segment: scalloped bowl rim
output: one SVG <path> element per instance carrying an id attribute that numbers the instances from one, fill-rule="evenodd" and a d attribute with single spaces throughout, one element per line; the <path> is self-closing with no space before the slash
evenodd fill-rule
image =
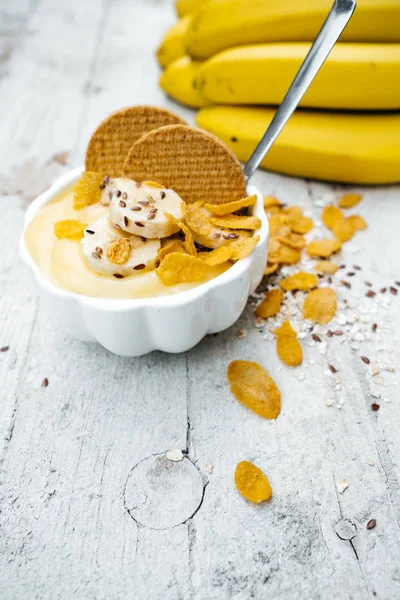
<path id="1" fill-rule="evenodd" d="M 191 301 L 208 293 L 210 289 L 221 287 L 244 274 L 250 268 L 252 261 L 252 254 L 239 260 L 223 273 L 189 290 L 155 297 L 126 299 L 93 297 L 69 291 L 56 285 L 44 275 L 30 254 L 25 243 L 25 235 L 27 227 L 43 206 L 52 200 L 57 195 L 76 181 L 83 171 L 84 167 L 77 167 L 62 175 L 43 193 L 36 198 L 30 205 L 25 214 L 24 228 L 20 240 L 20 253 L 25 262 L 31 267 L 39 284 L 50 293 L 61 297 L 75 299 L 85 304 L 107 311 L 123 311 L 146 306 L 156 308 L 178 306 Z M 255 186 L 249 183 L 247 191 L 249 195 L 257 194 L 257 201 L 254 207 L 254 213 L 261 221 L 263 225 L 254 233 L 261 237 L 256 247 L 263 244 L 269 235 L 269 227 L 268 220 L 263 207 L 261 191 Z"/>

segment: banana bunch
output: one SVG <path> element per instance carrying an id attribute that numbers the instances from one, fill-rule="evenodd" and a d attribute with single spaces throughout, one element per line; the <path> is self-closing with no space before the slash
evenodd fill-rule
<path id="1" fill-rule="evenodd" d="M 198 109 L 197 124 L 217 135 L 227 143 L 242 161 L 248 159 L 285 94 L 329 11 L 332 0 L 179 0 L 175 0 L 179 21 L 165 36 L 156 55 L 163 70 L 159 85 L 171 97 L 185 105 Z M 296 112 L 262 164 L 267 169 L 297 176 L 361 184 L 382 184 L 400 182 L 400 22 L 400 0 L 359 0 L 354 16 L 301 102 L 302 109 Z"/>

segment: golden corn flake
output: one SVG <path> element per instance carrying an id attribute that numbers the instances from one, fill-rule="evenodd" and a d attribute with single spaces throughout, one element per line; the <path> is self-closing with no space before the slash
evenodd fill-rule
<path id="1" fill-rule="evenodd" d="M 338 269 L 338 265 L 327 260 L 321 260 L 316 263 L 314 268 L 320 273 L 322 273 L 332 275 L 336 273 Z"/>
<path id="2" fill-rule="evenodd" d="M 274 237 L 278 235 L 286 235 L 286 233 L 290 233 L 291 231 L 290 227 L 288 227 L 287 222 L 287 215 L 280 213 L 278 214 L 274 214 L 269 217 L 269 224 L 270 236 Z M 281 229 L 284 225 L 287 229 Z"/>
<path id="3" fill-rule="evenodd" d="M 333 233 L 338 240 L 343 243 L 350 240 L 354 236 L 355 230 L 352 224 L 348 219 L 345 219 L 336 223 L 332 229 Z"/>
<path id="4" fill-rule="evenodd" d="M 307 251 L 310 257 L 315 257 L 328 258 L 334 253 L 341 249 L 341 244 L 339 240 L 335 239 L 318 239 L 310 242 L 307 246 Z"/>
<path id="5" fill-rule="evenodd" d="M 275 207 L 281 207 L 281 202 L 275 197 L 271 195 L 269 196 L 265 196 L 264 199 L 264 209 L 268 212 L 270 208 Z"/>
<path id="6" fill-rule="evenodd" d="M 205 203 L 205 207 L 211 214 L 219 216 L 224 216 L 236 212 L 241 209 L 246 207 L 253 206 L 256 202 L 257 198 L 256 194 L 243 199 L 217 205 L 213 204 Z"/>
<path id="7" fill-rule="evenodd" d="M 328 229 L 333 229 L 335 225 L 343 220 L 344 216 L 341 210 L 334 206 L 330 205 L 323 208 L 321 220 Z"/>
<path id="8" fill-rule="evenodd" d="M 165 188 L 165 186 L 160 184 L 156 182 L 150 181 L 143 181 L 142 184 L 150 187 L 161 188 Z"/>
<path id="9" fill-rule="evenodd" d="M 347 218 L 346 221 L 350 223 L 354 230 L 358 231 L 361 230 L 366 230 L 368 227 L 368 225 L 364 218 L 358 215 L 354 215 Z"/>
<path id="10" fill-rule="evenodd" d="M 286 225 L 281 225 L 281 226 L 274 228 L 273 232 L 270 232 L 270 237 L 276 239 L 280 241 L 284 239 L 290 239 L 290 236 L 295 235 L 299 235 L 297 234 L 292 234 L 291 229 Z M 289 244 L 285 244 L 288 245 L 292 245 L 290 242 Z"/>
<path id="11" fill-rule="evenodd" d="M 318 277 L 314 274 L 301 271 L 289 276 L 282 280 L 279 284 L 282 289 L 286 291 L 297 290 L 310 290 L 318 285 Z"/>
<path id="12" fill-rule="evenodd" d="M 193 256 L 197 256 L 197 250 L 194 243 L 193 237 L 190 231 L 186 225 L 182 222 L 177 219 L 169 213 L 165 212 L 165 216 L 182 230 L 185 236 L 185 239 L 183 243 L 183 246 L 188 253 Z"/>
<path id="13" fill-rule="evenodd" d="M 284 207 L 282 210 L 282 212 L 288 215 L 302 215 L 303 209 L 299 206 L 295 205 L 291 205 L 291 206 Z"/>
<path id="14" fill-rule="evenodd" d="M 229 215 L 222 217 L 210 217 L 210 222 L 214 225 L 218 227 L 226 228 L 231 229 L 240 229 L 255 230 L 261 228 L 261 222 L 259 218 L 254 216 L 246 216 Z"/>
<path id="15" fill-rule="evenodd" d="M 248 501 L 258 504 L 269 499 L 272 494 L 272 489 L 268 480 L 262 471 L 253 464 L 247 461 L 241 461 L 236 468 L 234 478 L 236 487 L 240 494 Z"/>
<path id="16" fill-rule="evenodd" d="M 297 335 L 295 331 L 288 320 L 285 320 L 279 328 L 274 331 L 277 337 L 277 353 L 280 359 L 287 365 L 293 367 L 297 366 L 302 363 L 303 355 L 301 346 L 297 338 Z"/>
<path id="17" fill-rule="evenodd" d="M 313 227 L 313 220 L 297 212 L 293 212 L 288 214 L 288 218 L 287 223 L 290 228 L 291 228 L 292 232 L 299 234 L 305 234 L 309 232 Z"/>
<path id="18" fill-rule="evenodd" d="M 182 241 L 178 240 L 172 240 L 164 246 L 158 251 L 157 258 L 161 261 L 168 254 L 175 252 L 184 252 L 183 245 Z"/>
<path id="19" fill-rule="evenodd" d="M 183 243 L 183 246 L 188 253 L 193 256 L 197 256 L 197 251 L 196 247 L 194 243 L 193 237 L 190 231 L 186 225 L 180 222 L 180 226 L 185 235 L 185 239 Z"/>
<path id="20" fill-rule="evenodd" d="M 268 265 L 268 263 L 264 271 L 264 276 L 268 276 L 268 275 L 272 274 L 277 271 L 278 267 L 278 263 L 274 263 L 276 264 Z"/>
<path id="21" fill-rule="evenodd" d="M 120 237 L 114 240 L 108 245 L 106 252 L 106 256 L 110 262 L 117 264 L 123 264 L 127 262 L 129 258 L 131 250 L 131 247 L 128 239 Z"/>
<path id="22" fill-rule="evenodd" d="M 230 259 L 233 253 L 231 246 L 220 246 L 220 247 L 209 252 L 202 252 L 198 254 L 198 258 L 205 262 L 208 266 L 214 266 L 222 264 Z"/>
<path id="23" fill-rule="evenodd" d="M 91 204 L 98 202 L 101 196 L 101 190 L 100 185 L 104 179 L 104 175 L 94 172 L 85 171 L 75 185 L 73 192 L 73 210 L 80 210 Z"/>
<path id="24" fill-rule="evenodd" d="M 283 244 L 295 249 L 302 250 L 305 246 L 305 239 L 303 235 L 289 232 L 289 234 L 287 234 L 282 237 L 279 235 L 277 235 L 277 240 Z"/>
<path id="25" fill-rule="evenodd" d="M 199 208 L 203 207 L 206 201 L 204 200 L 198 200 L 193 203 L 192 202 L 192 206 L 194 206 L 198 208 Z"/>
<path id="26" fill-rule="evenodd" d="M 262 301 L 258 306 L 254 314 L 258 317 L 266 319 L 270 317 L 275 315 L 280 312 L 282 301 L 284 296 L 284 292 L 278 288 L 274 288 L 266 293 Z"/>
<path id="27" fill-rule="evenodd" d="M 190 283 L 203 280 L 207 273 L 208 267 L 205 262 L 193 256 L 179 252 L 175 252 L 166 255 L 159 266 L 156 270 L 157 275 L 164 285 L 168 286 L 183 283 Z"/>
<path id="28" fill-rule="evenodd" d="M 85 229 L 87 225 L 77 220 L 71 219 L 67 219 L 54 223 L 54 233 L 58 239 L 71 239 L 78 240 L 82 238 Z"/>
<path id="29" fill-rule="evenodd" d="M 272 206 L 270 207 L 265 209 L 265 211 L 268 215 L 269 216 L 277 214 L 281 214 L 282 210 L 280 206 Z"/>
<path id="30" fill-rule="evenodd" d="M 209 220 L 202 210 L 198 206 L 192 205 L 186 205 L 184 212 L 186 223 L 191 230 L 201 235 L 209 235 L 213 229 Z"/>
<path id="31" fill-rule="evenodd" d="M 330 322 L 333 318 L 336 311 L 337 301 L 336 292 L 330 288 L 319 288 L 312 291 L 305 298 L 303 309 L 303 314 L 304 318 L 309 319 L 320 324 L 324 325 Z"/>
<path id="32" fill-rule="evenodd" d="M 276 384 L 267 371 L 262 368 L 258 363 L 242 360 L 235 360 L 229 364 L 227 372 L 227 378 L 229 382 L 231 391 L 237 400 L 256 413 L 261 416 L 268 419 L 275 419 L 280 413 L 281 394 Z"/>
<path id="33" fill-rule="evenodd" d="M 238 260 L 244 258 L 252 253 L 253 250 L 260 240 L 260 236 L 253 236 L 255 237 L 241 238 L 238 239 L 229 244 L 232 251 L 231 260 Z"/>
<path id="34" fill-rule="evenodd" d="M 301 256 L 300 251 L 289 246 L 283 244 L 276 239 L 272 238 L 269 242 L 268 255 L 268 262 L 272 263 L 289 264 L 295 264 L 300 261 Z"/>
<path id="35" fill-rule="evenodd" d="M 354 194 L 347 194 L 342 196 L 339 200 L 339 206 L 342 208 L 351 208 L 358 204 L 361 201 L 362 197 L 360 194 L 356 194 L 352 193 Z"/>

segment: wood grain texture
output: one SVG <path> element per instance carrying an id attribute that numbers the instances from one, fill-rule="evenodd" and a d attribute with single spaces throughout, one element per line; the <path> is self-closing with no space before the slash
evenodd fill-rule
<path id="1" fill-rule="evenodd" d="M 58 328 L 57 321 L 46 312 L 18 255 L 18 241 L 27 199 L 66 167 L 54 155 L 67 152 L 71 167 L 81 164 L 89 136 L 103 117 L 122 106 L 137 103 L 167 105 L 193 123 L 193 114 L 165 99 L 157 86 L 158 71 L 152 55 L 163 32 L 174 20 L 170 1 L 109 0 L 57 2 L 50 0 L 2 2 L 0 9 L 5 25 L 0 32 L 0 47 L 13 46 L 0 66 L 1 149 L 0 182 L 3 223 L 0 248 L 0 346 L 11 346 L 0 354 L 0 492 L 1 496 L 0 597 L 5 600 L 124 599 L 152 600 L 253 598 L 362 600 L 373 597 L 394 600 L 400 597 L 400 410 L 397 373 L 384 372 L 385 386 L 373 386 L 361 353 L 377 363 L 386 354 L 398 365 L 400 300 L 390 295 L 388 308 L 379 303 L 375 317 L 383 325 L 372 342 L 362 342 L 355 353 L 346 336 L 333 338 L 324 356 L 316 345 L 305 346 L 304 379 L 278 362 L 274 342 L 264 339 L 267 330 L 253 327 L 254 306 L 250 302 L 237 325 L 217 336 L 209 336 L 190 352 L 174 356 L 157 353 L 131 360 L 117 357 L 96 346 L 68 339 Z M 350 289 L 339 292 L 360 310 L 366 304 L 364 279 L 372 281 L 376 290 L 400 279 L 398 223 L 400 216 L 400 189 L 368 189 L 359 210 L 371 226 L 356 238 L 357 254 L 344 249 L 343 262 L 362 266 Z M 270 370 L 282 391 L 282 414 L 272 423 L 249 412 L 231 396 L 225 377 L 226 367 L 232 359 L 256 360 Z M 265 194 L 274 194 L 285 202 L 299 204 L 319 219 L 318 199 L 336 197 L 340 189 L 259 172 L 254 180 Z M 239 460 L 252 460 L 266 472 L 274 490 L 272 500 L 265 506 L 251 506 L 234 490 L 233 473 Z M 328 362 L 340 362 L 340 390 L 326 373 Z M 182 460 L 167 467 L 166 450 L 184 450 Z M 369 409 L 378 390 L 381 394 L 379 412 Z M 349 483 L 343 494 L 336 485 L 341 478 Z M 324 396 L 333 396 L 336 406 L 326 407 Z M 377 528 L 368 531 L 365 524 L 373 517 Z M 235 334 L 244 327 L 248 335 L 242 340 Z"/>

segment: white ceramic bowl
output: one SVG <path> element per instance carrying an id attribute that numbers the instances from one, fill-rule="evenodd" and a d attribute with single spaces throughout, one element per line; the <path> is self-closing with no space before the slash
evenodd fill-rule
<path id="1" fill-rule="evenodd" d="M 206 335 L 222 331 L 234 324 L 241 314 L 249 296 L 261 281 L 266 262 L 268 235 L 268 222 L 263 207 L 263 199 L 258 189 L 252 185 L 248 185 L 248 195 L 257 194 L 257 201 L 253 213 L 262 221 L 262 227 L 256 232 L 261 238 L 251 255 L 238 261 L 224 273 L 211 280 L 188 291 L 161 297 L 140 299 L 105 299 L 89 297 L 70 292 L 55 285 L 43 275 L 29 253 L 24 240 L 26 227 L 42 207 L 79 178 L 83 169 L 79 167 L 60 177 L 51 187 L 31 204 L 26 213 L 24 230 L 20 242 L 21 255 L 34 273 L 42 300 L 57 317 L 63 329 L 76 338 L 84 341 L 97 342 L 113 353 L 124 356 L 138 356 L 156 350 L 174 353 L 186 351 L 194 346 Z"/>

